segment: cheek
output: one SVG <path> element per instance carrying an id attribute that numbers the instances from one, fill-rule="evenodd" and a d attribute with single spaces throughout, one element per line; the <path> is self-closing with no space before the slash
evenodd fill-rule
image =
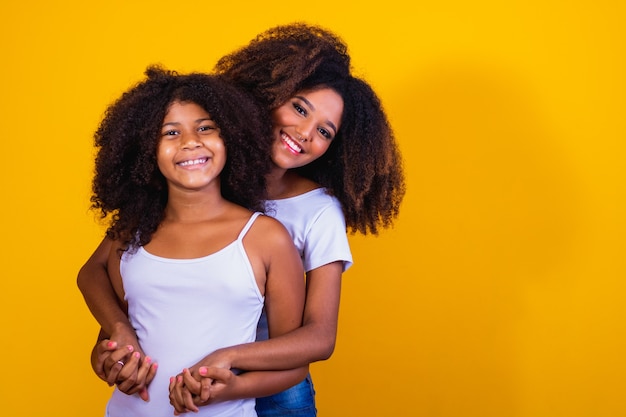
<path id="1" fill-rule="evenodd" d="M 217 151 L 218 150 L 224 152 L 226 152 L 226 147 L 224 141 L 220 136 L 213 141 L 213 145 Z"/>
<path id="2" fill-rule="evenodd" d="M 162 144 L 157 145 L 157 152 L 156 157 L 158 166 L 161 170 L 168 162 L 171 162 L 175 151 L 173 147 Z"/>
<path id="3" fill-rule="evenodd" d="M 289 117 L 289 112 L 285 111 L 285 109 L 281 108 L 279 108 L 272 113 L 272 122 L 273 126 L 275 129 L 279 129 L 285 126 L 290 124 Z"/>
<path id="4" fill-rule="evenodd" d="M 173 147 L 169 146 L 166 145 L 168 144 L 159 144 L 157 147 L 157 158 L 158 160 L 163 159 L 165 159 L 172 156 L 173 152 Z"/>
<path id="5" fill-rule="evenodd" d="M 219 139 L 214 140 L 209 144 L 207 144 L 207 148 L 212 149 L 214 153 L 220 154 L 226 157 L 227 152 L 226 147 L 223 140 L 221 138 L 217 138 Z"/>
<path id="6" fill-rule="evenodd" d="M 315 153 L 318 157 L 323 155 L 329 148 L 332 142 L 327 140 L 319 140 L 315 145 Z"/>
<path id="7" fill-rule="evenodd" d="M 204 143 L 205 148 L 211 153 L 215 163 L 219 164 L 220 170 L 225 166 L 228 154 L 226 145 L 221 137 L 216 138 L 212 138 L 205 142 Z"/>

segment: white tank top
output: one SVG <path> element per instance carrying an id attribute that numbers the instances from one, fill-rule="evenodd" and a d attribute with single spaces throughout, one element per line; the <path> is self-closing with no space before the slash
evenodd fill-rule
<path id="1" fill-rule="evenodd" d="M 183 368 L 191 366 L 210 353 L 219 348 L 254 341 L 257 325 L 264 301 L 257 285 L 251 265 L 243 246 L 242 239 L 260 213 L 254 213 L 235 241 L 211 255 L 194 259 L 170 259 L 152 255 L 141 246 L 135 254 L 125 254 L 122 258 L 120 269 L 131 321 L 144 352 L 159 364 L 157 375 L 149 387 L 150 402 L 146 403 L 136 395 L 130 396 L 115 390 L 107 407 L 108 415 L 114 417 L 144 416 L 149 417 L 172 417 L 174 409 L 169 402 L 169 378 L 180 373 Z M 200 413 L 193 416 L 257 416 L 254 409 L 255 399 L 226 402 L 200 407 Z"/>

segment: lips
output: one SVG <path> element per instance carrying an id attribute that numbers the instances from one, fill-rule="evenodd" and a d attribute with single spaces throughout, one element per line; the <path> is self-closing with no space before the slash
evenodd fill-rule
<path id="1" fill-rule="evenodd" d="M 200 157 L 202 158 L 190 159 L 192 160 L 186 160 L 178 163 L 176 164 L 182 167 L 187 167 L 205 164 L 208 160 L 210 158 L 206 157 Z"/>
<path id="2" fill-rule="evenodd" d="M 302 153 L 302 149 L 291 137 L 284 133 L 281 133 L 281 138 L 283 142 L 287 147 L 288 149 L 297 154 Z"/>

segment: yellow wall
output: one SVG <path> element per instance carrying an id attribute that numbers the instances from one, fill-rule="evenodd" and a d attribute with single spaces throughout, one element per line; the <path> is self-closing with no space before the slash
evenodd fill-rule
<path id="1" fill-rule="evenodd" d="M 409 191 L 397 227 L 377 238 L 351 237 L 356 264 L 345 276 L 338 346 L 332 360 L 313 365 L 321 416 L 520 417 L 610 417 L 626 415 L 625 310 L 625 179 L 625 7 L 622 1 L 494 0 L 419 2 L 392 0 L 376 3 L 321 0 L 313 2 L 121 1 L 93 2 L 67 1 L 4 1 L 0 7 L 2 147 L 0 227 L 3 243 L 0 299 L 3 364 L 0 382 L 1 414 L 7 416 L 100 416 L 110 390 L 91 373 L 87 357 L 97 329 L 76 287 L 75 274 L 103 233 L 88 210 L 92 161 L 91 136 L 106 105 L 141 76 L 147 64 L 158 63 L 180 70 L 209 70 L 217 58 L 272 25 L 302 19 L 334 29 L 349 43 L 356 69 L 376 87 L 388 111 L 406 159 Z"/>

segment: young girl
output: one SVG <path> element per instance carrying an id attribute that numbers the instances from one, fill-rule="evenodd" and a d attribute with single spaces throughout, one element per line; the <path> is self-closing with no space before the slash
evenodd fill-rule
<path id="1" fill-rule="evenodd" d="M 107 236 L 112 242 L 107 265 L 112 285 L 120 304 L 125 308 L 143 351 L 160 364 L 150 388 L 150 402 L 115 390 L 107 406 L 107 416 L 171 416 L 174 410 L 169 403 L 169 378 L 219 348 L 254 341 L 258 319 L 265 302 L 272 338 L 300 327 L 304 300 L 304 286 L 302 265 L 288 233 L 278 221 L 248 209 L 260 210 L 265 191 L 264 177 L 270 165 L 262 159 L 250 156 L 268 151 L 267 131 L 252 100 L 220 77 L 197 74 L 179 75 L 152 68 L 147 71 L 148 79 L 128 91 L 109 108 L 96 134 L 97 157 L 92 200 L 94 208 L 111 221 Z M 242 399 L 287 388 L 305 377 L 307 367 L 275 375 L 268 384 L 262 373 L 246 373 L 221 396 L 229 400 L 201 407 L 198 411 L 205 416 L 255 416 L 254 400 Z"/>
<path id="2" fill-rule="evenodd" d="M 272 121 L 274 143 L 271 150 L 272 171 L 267 175 L 268 211 L 286 226 L 299 250 L 305 268 L 307 288 L 303 327 L 278 338 L 218 350 L 191 369 L 190 375 L 201 381 L 199 371 L 211 366 L 252 370 L 288 369 L 331 357 L 335 344 L 342 272 L 350 266 L 352 259 L 347 243 L 346 226 L 353 232 L 376 234 L 379 229 L 391 226 L 398 213 L 405 190 L 401 159 L 393 134 L 379 100 L 369 85 L 352 74 L 346 45 L 334 34 L 318 27 L 302 24 L 291 24 L 270 29 L 239 50 L 221 59 L 215 70 L 250 92 L 265 106 Z M 139 349 L 123 313 L 109 300 L 110 286 L 100 255 L 109 243 L 105 240 L 81 270 L 78 282 L 94 315 L 116 343 L 108 340 L 96 346 L 92 363 L 97 373 L 112 383 L 121 376 L 124 392 L 142 392 L 152 370 L 145 362 L 133 361 L 133 367 L 122 368 L 115 362 L 128 354 L 127 345 Z M 256 399 L 259 416 L 297 415 L 310 417 L 316 413 L 312 383 L 308 378 L 300 384 L 274 396 Z M 180 411 L 192 408 L 186 389 L 193 389 L 195 405 L 203 402 L 209 389 L 199 394 L 199 386 L 186 377 L 174 390 L 174 402 Z M 259 340 L 263 340 L 264 320 L 259 325 Z"/>

